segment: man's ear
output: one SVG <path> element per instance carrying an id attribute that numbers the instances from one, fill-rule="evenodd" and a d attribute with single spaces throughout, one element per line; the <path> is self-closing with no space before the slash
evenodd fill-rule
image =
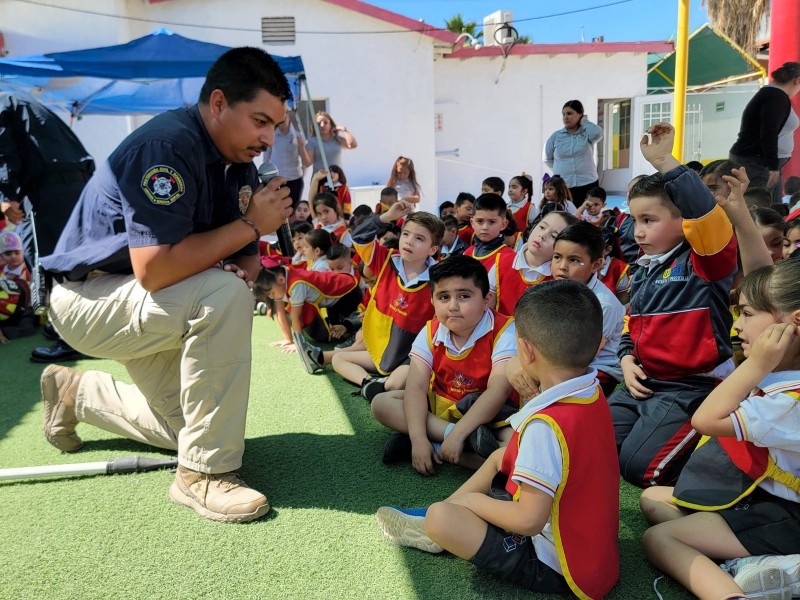
<path id="1" fill-rule="evenodd" d="M 213 116 L 217 119 L 228 105 L 227 99 L 224 93 L 221 89 L 216 89 L 211 92 L 209 99 L 209 105 L 212 116 Z"/>

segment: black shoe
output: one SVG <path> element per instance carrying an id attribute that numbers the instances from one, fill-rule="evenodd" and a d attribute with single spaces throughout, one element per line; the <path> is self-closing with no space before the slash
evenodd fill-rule
<path id="1" fill-rule="evenodd" d="M 45 338 L 52 341 L 57 342 L 55 341 L 60 341 L 60 336 L 53 327 L 52 323 L 48 322 L 43 328 L 42 332 Z"/>
<path id="2" fill-rule="evenodd" d="M 489 427 L 485 425 L 480 425 L 469 437 L 469 444 L 473 451 L 483 458 L 487 458 L 499 447 L 499 443 Z"/>
<path id="3" fill-rule="evenodd" d="M 40 347 L 33 350 L 30 357 L 31 362 L 42 363 L 48 363 L 75 360 L 83 358 L 85 356 L 74 349 L 62 340 L 49 347 Z"/>
<path id="4" fill-rule="evenodd" d="M 385 392 L 385 383 L 388 377 L 382 377 L 378 378 L 373 378 L 365 379 L 361 388 L 361 394 L 370 404 L 377 394 Z"/>
<path id="5" fill-rule="evenodd" d="M 412 444 L 408 435 L 400 433 L 394 433 L 389 439 L 385 445 L 382 460 L 384 464 L 392 464 L 410 460 L 412 456 Z"/>

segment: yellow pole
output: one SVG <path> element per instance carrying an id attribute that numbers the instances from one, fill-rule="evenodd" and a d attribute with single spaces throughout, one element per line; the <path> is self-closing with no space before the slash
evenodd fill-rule
<path id="1" fill-rule="evenodd" d="M 675 136 L 673 154 L 679 162 L 683 162 L 687 79 L 688 63 L 688 52 L 689 0 L 679 0 L 678 11 L 677 34 L 675 60 L 674 109 L 674 118 Z"/>

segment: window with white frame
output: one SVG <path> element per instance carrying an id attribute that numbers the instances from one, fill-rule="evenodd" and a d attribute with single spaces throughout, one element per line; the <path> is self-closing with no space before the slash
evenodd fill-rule
<path id="1" fill-rule="evenodd" d="M 643 105 L 643 131 L 645 131 L 653 125 L 662 122 L 671 122 L 671 102 L 656 102 L 654 103 L 648 103 Z"/>

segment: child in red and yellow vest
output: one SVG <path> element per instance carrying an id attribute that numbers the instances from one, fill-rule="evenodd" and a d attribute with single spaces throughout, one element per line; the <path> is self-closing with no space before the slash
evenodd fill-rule
<path id="1" fill-rule="evenodd" d="M 397 432 L 386 443 L 383 460 L 387 464 L 411 459 L 415 469 L 423 474 L 433 474 L 435 464 L 444 461 L 476 468 L 498 447 L 498 443 L 509 440 L 508 418 L 518 410 L 519 404 L 505 375 L 505 362 L 516 355 L 515 331 L 512 318 L 496 314 L 490 307 L 488 275 L 477 260 L 465 256 L 453 256 L 432 267 L 430 273 L 435 316 L 417 336 L 410 353 L 411 363 L 405 389 L 378 394 L 372 401 L 372 411 L 377 420 Z"/>
<path id="2" fill-rule="evenodd" d="M 495 193 L 479 195 L 474 205 L 474 211 L 471 220 L 471 224 L 474 231 L 473 243 L 464 251 L 464 255 L 473 257 L 479 261 L 488 272 L 494 265 L 498 257 L 505 254 L 513 255 L 514 251 L 505 244 L 505 239 L 502 233 L 508 223 L 506 217 L 506 205 L 504 200 Z"/>
<path id="3" fill-rule="evenodd" d="M 508 446 L 493 453 L 480 469 L 449 498 L 426 509 L 379 508 L 376 519 L 387 537 L 394 542 L 432 552 L 446 550 L 499 577 L 535 592 L 572 594 L 583 599 L 603 598 L 616 583 L 620 570 L 618 542 L 619 512 L 619 483 L 613 427 L 607 403 L 598 384 L 595 371 L 588 367 L 602 338 L 602 310 L 594 293 L 575 281 L 553 281 L 528 290 L 520 300 L 516 313 L 519 358 L 527 373 L 540 384 L 540 393 L 510 419 L 514 432 Z"/>
<path id="4" fill-rule="evenodd" d="M 652 487 L 642 494 L 641 507 L 653 526 L 645 533 L 645 546 L 649 560 L 700 598 L 746 598 L 781 598 L 795 597 L 800 584 L 800 363 L 800 261 L 782 261 L 747 274 L 740 288 L 739 315 L 734 327 L 742 341 L 746 360 L 711 392 L 694 414 L 690 423 L 703 437 L 678 478 L 675 487 Z M 717 564 L 726 559 L 724 570 Z"/>
<path id="5" fill-rule="evenodd" d="M 532 191 L 533 184 L 530 177 L 523 174 L 511 178 L 509 182 L 508 191 L 509 201 L 508 208 L 511 212 L 518 232 L 524 233 L 539 214 L 539 209 L 531 200 L 533 196 Z"/>
<path id="6" fill-rule="evenodd" d="M 605 245 L 603 256 L 604 256 L 604 262 L 603 266 L 598 274 L 600 281 L 610 290 L 615 293 L 618 300 L 624 305 L 628 303 L 630 299 L 630 265 L 620 258 L 621 254 L 614 230 L 609 227 L 601 227 L 602 232 Z"/>
<path id="7" fill-rule="evenodd" d="M 361 385 L 373 375 L 388 376 L 407 362 L 413 340 L 433 314 L 433 308 L 430 300 L 429 267 L 435 263 L 433 257 L 437 252 L 443 236 L 443 223 L 431 213 L 421 212 L 410 214 L 412 206 L 401 200 L 380 215 L 375 215 L 361 223 L 353 233 L 354 247 L 366 266 L 376 275 L 376 281 L 363 320 L 363 334 L 367 351 L 324 353 L 325 364 L 331 361 L 335 370 L 347 380 Z M 390 250 L 377 242 L 386 224 L 396 220 L 407 214 L 399 239 L 399 250 Z M 395 376 L 397 389 L 402 389 L 408 369 L 404 365 Z M 387 390 L 392 388 L 393 380 L 389 379 Z"/>
<path id="8" fill-rule="evenodd" d="M 474 232 L 471 225 L 471 217 L 472 217 L 475 198 L 472 194 L 465 192 L 459 193 L 455 202 L 455 216 L 459 224 L 458 236 L 464 243 L 467 246 L 471 245 Z"/>
<path id="9" fill-rule="evenodd" d="M 556 236 L 568 225 L 578 221 L 574 215 L 564 212 L 554 211 L 542 218 L 532 230 L 525 245 L 518 253 L 497 255 L 494 266 L 489 272 L 490 287 L 495 295 L 495 310 L 506 315 L 512 315 L 516 303 L 525 290 L 532 286 L 552 279 L 550 269 L 550 263 Z"/>

